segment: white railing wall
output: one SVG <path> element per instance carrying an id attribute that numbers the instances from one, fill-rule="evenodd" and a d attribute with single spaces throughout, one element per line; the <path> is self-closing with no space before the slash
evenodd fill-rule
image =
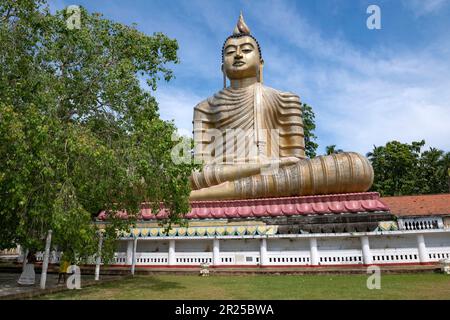
<path id="1" fill-rule="evenodd" d="M 168 263 L 168 253 L 162 252 L 154 252 L 150 253 L 142 252 L 136 252 L 136 264 L 139 265 L 167 265 Z"/>
<path id="2" fill-rule="evenodd" d="M 443 221 L 441 217 L 432 217 L 430 218 L 402 218 L 398 220 L 398 225 L 400 230 L 423 230 L 438 229 L 442 229 L 444 226 Z"/>
<path id="3" fill-rule="evenodd" d="M 117 264 L 119 265 L 123 264 L 123 265 L 127 264 L 127 256 L 126 252 L 117 252 L 114 254 L 113 263 L 113 264 Z"/>
<path id="4" fill-rule="evenodd" d="M 268 257 L 266 265 L 309 265 L 310 263 L 310 251 L 282 251 L 276 252 L 272 251 L 268 251 L 267 255 Z"/>
<path id="5" fill-rule="evenodd" d="M 372 249 L 371 252 L 374 265 L 375 264 L 383 264 L 404 263 L 419 263 L 419 256 L 418 249 L 414 248 L 403 248 L 401 249 Z"/>
<path id="6" fill-rule="evenodd" d="M 143 238 L 137 239 L 136 266 L 199 266 L 203 264 L 226 266 L 307 266 L 382 264 L 436 263 L 443 259 L 450 259 L 450 230 L 432 230 L 412 231 L 402 230 L 378 233 L 340 234 L 275 235 L 266 237 L 256 236 L 250 238 L 228 237 L 217 238 L 209 237 L 186 239 L 167 238 L 164 243 L 158 238 Z M 116 252 L 112 264 L 117 265 L 132 265 L 132 255 L 133 239 L 122 239 L 119 248 L 127 248 L 127 252 Z M 50 257 L 50 263 L 59 263 L 60 253 L 52 251 Z M 43 261 L 43 253 L 39 252 L 36 256 L 38 261 Z M 192 252 L 189 245 L 189 241 L 193 241 Z M 150 244 L 153 240 L 157 245 Z M 152 250 L 158 247 L 158 252 Z"/>
<path id="7" fill-rule="evenodd" d="M 176 252 L 175 255 L 175 263 L 178 265 L 198 265 L 203 263 L 212 264 L 213 255 L 212 252 L 195 252 L 191 253 L 187 252 Z"/>
<path id="8" fill-rule="evenodd" d="M 352 264 L 350 265 L 359 264 L 363 264 L 363 259 L 362 250 L 325 250 L 323 251 L 319 251 L 319 265 L 337 265 L 341 264 L 345 265 Z"/>
<path id="9" fill-rule="evenodd" d="M 426 251 L 428 251 L 428 258 L 431 262 L 435 262 L 439 261 L 443 259 L 449 259 L 450 257 L 450 246 L 448 247 L 430 248 Z"/>

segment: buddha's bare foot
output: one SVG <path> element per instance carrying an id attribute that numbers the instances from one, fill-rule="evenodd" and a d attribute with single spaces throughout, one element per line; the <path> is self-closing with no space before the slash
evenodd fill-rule
<path id="1" fill-rule="evenodd" d="M 191 191 L 190 198 L 191 201 L 210 200 L 219 200 L 230 199 L 235 196 L 235 192 L 234 183 L 228 181 L 218 185 Z"/>

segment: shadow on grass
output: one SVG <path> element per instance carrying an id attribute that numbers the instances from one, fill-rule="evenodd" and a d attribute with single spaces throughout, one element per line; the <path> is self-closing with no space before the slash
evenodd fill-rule
<path id="1" fill-rule="evenodd" d="M 98 288 L 99 289 L 103 288 L 126 289 L 130 290 L 130 286 L 135 290 L 140 290 L 165 291 L 179 289 L 186 289 L 186 287 L 177 282 L 171 281 L 166 281 L 160 278 L 152 276 L 134 276 L 136 277 L 126 279 L 122 281 L 118 282 L 113 282 L 105 284 Z"/>

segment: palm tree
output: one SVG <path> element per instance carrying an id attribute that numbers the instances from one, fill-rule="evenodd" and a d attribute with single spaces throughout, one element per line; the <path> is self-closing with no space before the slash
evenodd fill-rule
<path id="1" fill-rule="evenodd" d="M 344 152 L 343 149 L 336 149 L 336 145 L 328 145 L 330 146 L 326 146 L 326 155 L 336 154 L 338 153 L 342 153 Z"/>

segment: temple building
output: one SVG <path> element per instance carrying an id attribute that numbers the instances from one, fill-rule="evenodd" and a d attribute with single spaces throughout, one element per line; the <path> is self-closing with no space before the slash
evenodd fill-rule
<path id="1" fill-rule="evenodd" d="M 204 163 L 202 170 L 193 172 L 191 178 L 191 210 L 186 216 L 189 227 L 175 226 L 166 234 L 157 221 L 165 217 L 165 211 L 153 214 L 148 208 L 142 207 L 139 221 L 129 234 L 121 233 L 114 260 L 114 266 L 160 268 L 198 268 L 200 264 L 208 264 L 216 268 L 239 267 L 309 267 L 326 266 L 427 264 L 450 258 L 450 194 L 380 198 L 377 192 L 368 192 L 373 182 L 374 173 L 369 160 L 355 152 L 344 152 L 310 159 L 306 157 L 304 131 L 300 98 L 294 93 L 280 91 L 264 85 L 262 50 L 241 15 L 233 32 L 225 41 L 222 50 L 223 88 L 212 96 L 198 103 L 193 109 L 194 158 Z M 104 225 L 105 213 L 101 213 L 96 223 Z"/>
<path id="2" fill-rule="evenodd" d="M 197 267 L 202 263 L 207 263 L 214 267 L 267 267 L 300 266 L 381 265 L 421 264 L 438 263 L 441 259 L 450 259 L 450 194 L 378 198 L 378 193 L 367 193 L 295 198 L 283 198 L 226 202 L 193 203 L 192 211 L 188 215 L 189 227 L 174 227 L 167 236 L 156 220 L 164 217 L 163 213 L 155 216 L 142 210 L 142 221 L 128 234 L 124 234 L 120 240 L 114 262 L 116 266 L 133 266 L 133 256 L 136 267 L 175 268 Z M 393 220 L 382 220 L 389 215 L 394 216 Z"/>
<path id="3" fill-rule="evenodd" d="M 373 182 L 373 169 L 367 158 L 354 152 L 345 152 L 310 159 L 306 157 L 302 111 L 299 97 L 293 93 L 280 91 L 267 86 L 263 82 L 263 61 L 260 45 L 250 31 L 241 14 L 232 34 L 225 40 L 222 50 L 223 89 L 197 104 L 193 111 L 194 158 L 204 163 L 202 170 L 193 172 L 191 178 L 191 210 L 187 215 L 188 227 L 174 226 L 167 235 L 157 222 L 166 216 L 164 211 L 154 214 L 143 206 L 140 215 L 141 220 L 129 234 L 122 234 L 117 249 L 115 264 L 124 266 L 185 268 L 207 263 L 213 267 L 260 267 L 395 264 L 416 264 L 431 263 L 450 258 L 450 231 L 449 227 L 450 195 L 380 198 L 378 193 L 368 192 Z M 98 218 L 100 224 L 105 217 L 103 212 Z"/>

